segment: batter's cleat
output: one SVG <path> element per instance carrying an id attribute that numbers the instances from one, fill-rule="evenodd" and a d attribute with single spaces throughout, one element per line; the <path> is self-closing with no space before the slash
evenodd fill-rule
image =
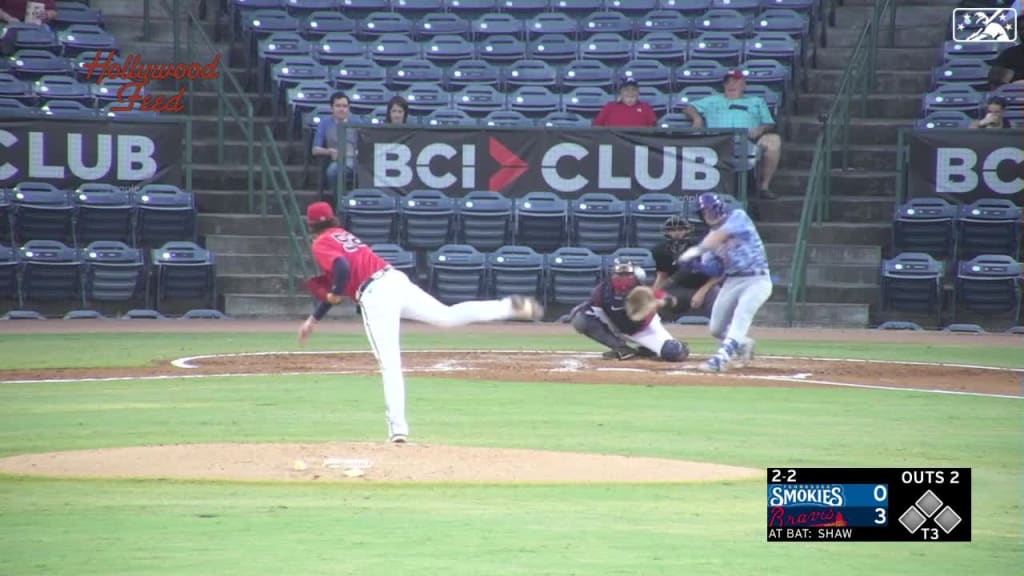
<path id="1" fill-rule="evenodd" d="M 740 346 L 737 354 L 737 358 L 733 360 L 733 365 L 740 368 L 748 366 L 753 362 L 755 355 L 755 349 L 756 341 L 752 339 L 748 339 L 747 343 Z"/>
<path id="2" fill-rule="evenodd" d="M 699 368 L 701 371 L 715 373 L 726 372 L 726 362 L 723 361 L 722 358 L 716 355 L 711 357 L 703 364 Z"/>
<path id="3" fill-rule="evenodd" d="M 608 350 L 602 354 L 602 359 L 617 360 L 628 360 L 637 357 L 638 351 L 628 346 L 623 346 L 613 350 Z"/>
<path id="4" fill-rule="evenodd" d="M 520 295 L 514 295 L 509 297 L 512 310 L 511 318 L 519 320 L 538 320 L 543 316 L 544 310 L 543 306 L 534 298 Z"/>
<path id="5" fill-rule="evenodd" d="M 389 440 L 392 444 L 403 444 L 407 443 L 407 435 L 403 434 L 392 434 Z"/>

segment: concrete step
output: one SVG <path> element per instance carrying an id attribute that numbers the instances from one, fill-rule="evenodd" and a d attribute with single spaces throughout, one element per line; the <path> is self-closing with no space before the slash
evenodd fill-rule
<path id="1" fill-rule="evenodd" d="M 102 12 L 105 20 L 110 16 L 130 16 L 140 18 L 144 15 L 144 1 L 129 2 L 124 0 L 89 0 L 88 4 L 93 8 Z M 181 7 L 187 9 L 198 15 L 202 0 L 181 0 Z M 160 16 L 165 17 L 167 13 L 158 1 L 150 4 L 151 16 Z M 208 8 L 212 13 L 212 9 L 217 2 L 207 1 Z"/>
<path id="2" fill-rule="evenodd" d="M 905 119 L 918 117 L 921 111 L 922 99 L 923 94 L 913 93 L 889 93 L 887 94 L 869 94 L 867 100 L 867 115 L 863 114 L 861 108 L 861 101 L 859 97 L 850 100 L 850 113 L 852 117 L 884 118 Z M 800 114 L 805 115 L 811 115 L 816 116 L 828 112 L 833 103 L 835 96 L 831 94 L 815 93 L 806 93 L 798 96 Z"/>
<path id="3" fill-rule="evenodd" d="M 301 320 L 307 317 L 313 312 L 315 305 L 313 298 L 305 293 L 300 294 L 297 290 L 296 296 L 290 296 L 286 294 L 224 293 L 225 313 L 236 318 L 296 319 Z M 351 319 L 356 317 L 354 306 L 347 299 L 340 304 L 332 308 L 329 319 Z"/>
<path id="4" fill-rule="evenodd" d="M 875 90 L 880 93 L 925 93 L 931 85 L 931 70 L 879 70 L 876 75 L 876 83 Z M 839 87 L 846 70 L 834 69 L 815 69 L 808 77 L 808 92 L 835 94 Z"/>
<path id="5" fill-rule="evenodd" d="M 905 5 L 897 2 L 895 25 L 900 32 L 923 27 L 937 27 L 946 29 L 950 27 L 953 6 Z M 861 26 L 872 14 L 873 6 L 849 5 L 843 5 L 836 8 L 836 29 L 849 29 Z M 889 15 L 887 11 L 882 15 L 881 22 L 887 26 L 889 22 Z"/>
<path id="6" fill-rule="evenodd" d="M 831 195 L 831 217 L 832 221 L 851 223 L 858 223 L 891 222 L 894 207 L 894 200 L 889 197 L 846 197 Z M 770 201 L 762 202 L 760 206 L 761 222 L 765 223 L 774 222 L 798 222 L 802 214 L 804 199 L 800 197 L 786 196 Z"/>
<path id="7" fill-rule="evenodd" d="M 287 236 L 284 220 L 279 216 L 274 215 L 264 216 L 253 214 L 215 214 L 199 213 L 198 218 L 199 233 L 209 237 L 221 235 L 242 236 Z"/>
<path id="8" fill-rule="evenodd" d="M 248 207 L 248 193 L 244 190 L 212 190 L 200 188 L 196 190 L 199 211 L 207 213 L 235 213 L 247 211 Z M 311 191 L 300 190 L 295 192 L 300 211 L 309 204 L 320 199 L 319 194 Z M 279 202 L 275 194 L 271 193 L 267 199 L 267 213 L 281 214 Z M 262 190 L 256 192 L 257 207 L 262 211 Z"/>
<path id="9" fill-rule="evenodd" d="M 213 140 L 217 139 L 217 111 L 215 107 L 209 110 L 195 110 L 195 112 L 203 112 L 203 114 L 192 116 L 193 124 L 193 140 Z M 256 116 L 254 111 L 253 126 L 255 130 L 255 141 L 258 142 L 264 134 L 264 127 L 269 127 L 277 142 L 282 144 L 287 142 L 287 133 L 284 124 L 278 120 L 263 116 Z M 229 112 L 225 111 L 224 128 L 224 140 L 243 142 L 245 138 L 244 130 Z"/>
<path id="10" fill-rule="evenodd" d="M 851 170 L 843 171 L 835 168 L 832 172 L 832 190 L 833 196 L 849 197 L 854 196 L 885 196 L 894 197 L 897 175 L 896 171 Z M 795 196 L 804 197 L 808 180 L 810 176 L 808 169 L 789 169 L 783 168 L 778 171 L 773 179 L 772 188 L 773 192 L 780 196 Z"/>
<path id="11" fill-rule="evenodd" d="M 869 266 L 877 268 L 881 260 L 881 251 L 878 246 L 868 245 L 819 244 L 808 244 L 805 252 L 808 264 L 840 264 L 854 266 Z M 791 261 L 795 248 L 795 244 L 782 244 L 766 243 L 765 248 L 767 253 L 772 262 L 787 266 Z"/>
<path id="12" fill-rule="evenodd" d="M 869 306 L 877 300 L 880 288 L 875 284 L 852 283 L 827 281 L 813 282 L 810 277 L 810 270 L 808 270 L 808 280 L 805 288 L 806 302 L 817 304 L 821 303 L 832 304 L 865 304 Z M 787 302 L 788 296 L 789 284 L 781 283 L 775 283 L 770 301 L 775 302 Z"/>
<path id="13" fill-rule="evenodd" d="M 803 303 L 794 307 L 794 326 L 805 327 L 857 328 L 865 328 L 869 326 L 870 306 L 866 304 L 820 303 Z M 786 326 L 787 303 L 770 301 L 761 308 L 755 318 L 755 324 L 759 326 Z"/>
<path id="14" fill-rule="evenodd" d="M 289 271 L 287 252 L 282 256 L 262 254 L 243 254 L 217 253 L 217 266 L 218 274 L 241 275 L 257 275 L 261 274 L 286 275 Z"/>
<path id="15" fill-rule="evenodd" d="M 862 264 L 850 265 L 843 263 L 833 263 L 831 264 L 807 264 L 805 272 L 807 285 L 824 288 L 835 287 L 832 285 L 871 286 L 877 290 L 879 273 L 879 265 L 866 265 Z M 779 283 L 788 285 L 790 281 L 791 267 L 789 263 L 783 263 L 772 260 L 770 264 L 773 274 Z"/>
<path id="16" fill-rule="evenodd" d="M 154 42 L 173 42 L 174 36 L 173 22 L 162 8 L 158 8 L 151 14 L 149 35 L 144 37 L 144 20 L 141 15 L 113 14 L 104 13 L 104 28 L 116 37 L 124 44 L 128 46 L 135 42 L 143 41 Z M 211 18 L 209 21 L 201 21 L 200 24 L 203 30 L 212 41 L 215 37 L 216 25 Z M 179 33 L 183 42 L 187 40 L 184 24 L 185 20 L 182 17 Z M 159 6 L 160 2 L 151 2 L 154 7 Z M 123 1 L 122 4 L 132 4 Z"/>
<path id="17" fill-rule="evenodd" d="M 937 64 L 938 44 L 931 51 L 920 48 L 878 48 L 876 67 L 880 70 L 914 70 L 929 71 Z M 811 76 L 819 69 L 845 70 L 849 64 L 851 49 L 847 48 L 818 48 L 816 54 L 816 69 L 808 71 Z"/>
<path id="18" fill-rule="evenodd" d="M 949 27 L 931 27 L 911 28 L 896 26 L 895 47 L 931 48 L 936 46 L 944 40 L 949 34 Z M 851 48 L 855 47 L 863 28 L 862 23 L 855 26 L 846 27 L 840 26 L 829 28 L 826 35 L 827 46 L 831 48 Z M 880 47 L 891 47 L 890 40 L 890 29 L 888 25 L 888 15 L 883 15 L 882 24 L 879 29 L 879 35 L 878 39 Z"/>
<path id="19" fill-rule="evenodd" d="M 812 244 L 846 244 L 857 245 L 874 244 L 881 246 L 887 243 L 892 233 L 892 226 L 890 222 L 882 223 L 853 223 L 832 221 L 810 226 L 807 241 Z M 799 222 L 763 222 L 758 224 L 758 230 L 764 242 L 795 244 Z"/>
<path id="20" fill-rule="evenodd" d="M 226 294 L 262 294 L 275 295 L 288 294 L 288 276 L 284 274 L 268 273 L 249 274 L 239 273 L 225 273 L 218 270 L 218 285 L 221 291 Z M 295 292 L 305 291 L 300 282 L 296 281 L 294 287 Z"/>
<path id="21" fill-rule="evenodd" d="M 852 145 L 883 145 L 894 146 L 898 141 L 898 134 L 900 129 L 913 127 L 913 121 L 905 120 L 868 118 L 852 118 L 849 134 L 849 140 Z M 787 117 L 788 129 L 788 136 L 793 142 L 808 143 L 815 142 L 821 130 L 821 122 L 817 116 L 801 115 Z M 787 150 L 791 147 L 786 145 Z"/>
<path id="22" fill-rule="evenodd" d="M 230 165 L 208 164 L 193 164 L 193 188 L 198 189 L 234 189 L 245 190 L 247 186 L 249 170 L 247 166 L 243 164 Z M 307 186 L 303 186 L 303 166 L 290 165 L 285 167 L 290 178 L 293 189 L 306 189 L 316 186 L 316 177 L 315 170 L 311 165 L 309 173 L 309 182 Z M 262 169 L 258 162 L 253 172 L 255 189 L 259 192 Z"/>
<path id="23" fill-rule="evenodd" d="M 216 253 L 244 254 L 285 256 L 289 253 L 289 239 L 286 235 L 276 236 L 268 236 L 235 235 L 220 234 L 207 236 L 206 247 Z"/>
<path id="24" fill-rule="evenodd" d="M 282 160 L 287 165 L 301 165 L 308 148 L 304 144 L 297 140 L 290 143 L 285 139 L 275 140 Z M 226 139 L 223 144 L 225 165 L 242 165 L 248 163 L 248 144 L 243 140 L 234 140 Z M 217 158 L 219 145 L 215 138 L 209 139 L 205 138 L 199 139 L 193 137 L 193 159 L 210 159 Z M 255 161 L 259 163 L 259 142 L 254 142 L 253 152 Z M 314 165 L 319 163 L 314 161 Z"/>
<path id="25" fill-rule="evenodd" d="M 896 148 L 895 141 L 889 145 L 851 145 L 846 153 L 848 167 L 877 170 L 896 170 Z M 805 143 L 792 143 L 785 147 L 782 158 L 781 166 L 788 168 L 803 169 L 809 170 L 818 151 L 814 144 L 815 140 L 810 140 Z M 833 167 L 841 168 L 843 159 L 840 139 L 833 151 L 832 162 Z M 851 133 L 855 131 L 851 127 Z"/>

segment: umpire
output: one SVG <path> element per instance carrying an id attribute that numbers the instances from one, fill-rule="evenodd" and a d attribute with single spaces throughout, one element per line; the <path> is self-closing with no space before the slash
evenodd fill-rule
<path id="1" fill-rule="evenodd" d="M 656 276 L 653 286 L 656 290 L 660 289 L 675 297 L 677 304 L 670 309 L 663 309 L 661 313 L 664 320 L 671 322 L 683 315 L 708 315 L 716 295 L 719 280 L 677 265 L 678 258 L 686 249 L 699 243 L 693 225 L 682 216 L 676 215 L 668 218 L 663 225 L 665 239 L 652 247 L 652 254 L 655 262 Z"/>

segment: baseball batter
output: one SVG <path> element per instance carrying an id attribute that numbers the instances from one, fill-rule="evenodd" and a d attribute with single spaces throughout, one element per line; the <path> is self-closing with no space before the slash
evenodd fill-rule
<path id="1" fill-rule="evenodd" d="M 730 209 L 717 194 L 703 193 L 698 200 L 700 209 L 711 230 L 701 243 L 686 250 L 680 258 L 680 262 L 692 267 L 702 268 L 710 276 L 724 276 L 722 287 L 713 307 L 710 319 L 710 329 L 713 336 L 721 341 L 721 347 L 701 368 L 706 371 L 719 372 L 727 370 L 731 363 L 735 366 L 745 365 L 753 359 L 755 341 L 747 336 L 756 314 L 771 295 L 773 288 L 764 244 L 753 222 L 744 210 L 737 208 Z"/>
<path id="2" fill-rule="evenodd" d="M 604 357 L 610 359 L 626 360 L 640 356 L 661 358 L 668 361 L 684 361 L 689 353 L 687 346 L 673 337 L 662 324 L 656 309 L 637 321 L 629 317 L 627 310 L 627 300 L 631 292 L 641 284 L 636 267 L 631 262 L 616 260 L 612 266 L 610 278 L 595 287 L 589 300 L 574 308 L 571 317 L 572 326 L 579 333 L 609 348 Z M 660 291 L 655 291 L 654 296 L 659 299 L 658 306 L 671 306 L 675 304 L 674 298 Z M 631 347 L 629 343 L 639 345 L 639 349 Z"/>
<path id="3" fill-rule="evenodd" d="M 515 296 L 500 300 L 462 302 L 453 306 L 446 306 L 412 282 L 405 273 L 393 268 L 358 238 L 341 227 L 330 204 L 318 201 L 307 208 L 307 222 L 313 235 L 312 254 L 323 275 L 308 281 L 307 286 L 320 303 L 313 314 L 304 321 L 298 332 L 300 344 L 304 342 L 333 305 L 348 297 L 359 305 L 366 334 L 379 365 L 382 376 L 390 441 L 394 443 L 407 442 L 409 427 L 406 416 L 406 398 L 400 346 L 400 324 L 403 317 L 442 327 L 454 327 L 472 323 L 512 319 L 529 320 L 537 319 L 544 313 L 541 305 L 534 298 Z"/>

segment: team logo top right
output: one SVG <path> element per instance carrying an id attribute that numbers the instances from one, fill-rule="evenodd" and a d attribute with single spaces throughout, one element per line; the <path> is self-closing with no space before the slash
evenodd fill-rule
<path id="1" fill-rule="evenodd" d="M 1019 32 L 1016 25 L 1017 13 L 1016 8 L 1006 8 L 958 8 L 953 11 L 952 31 L 954 41 L 967 43 L 986 42 L 1017 42 Z"/>

